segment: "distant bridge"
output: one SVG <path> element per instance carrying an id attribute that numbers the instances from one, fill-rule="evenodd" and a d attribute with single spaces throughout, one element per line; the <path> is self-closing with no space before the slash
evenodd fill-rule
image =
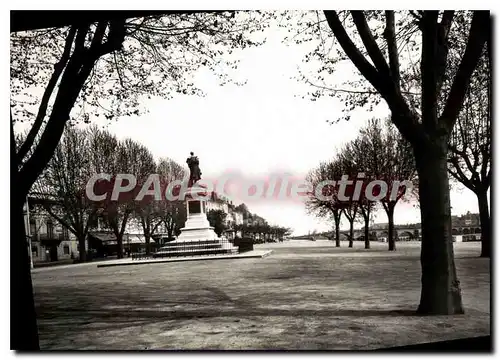
<path id="1" fill-rule="evenodd" d="M 397 240 L 405 241 L 416 240 L 421 240 L 421 227 L 419 223 L 415 225 L 410 225 L 406 226 L 396 225 L 394 230 Z M 452 227 L 452 235 L 463 235 L 463 241 L 478 240 L 480 239 L 481 230 L 479 226 L 459 226 Z M 379 240 L 386 241 L 389 234 L 388 228 L 384 228 L 380 229 L 369 229 L 370 237 L 374 240 Z M 353 233 L 354 240 L 364 240 L 364 228 L 360 229 L 355 229 Z M 341 239 L 345 240 L 349 240 L 349 231 L 340 231 Z"/>
<path id="2" fill-rule="evenodd" d="M 421 235 L 421 229 L 420 225 L 411 225 L 405 226 L 399 225 L 395 225 L 396 238 L 400 240 L 419 240 Z M 380 240 L 382 241 L 387 240 L 389 232 L 388 233 L 388 228 L 384 228 L 376 229 L 370 228 L 369 232 L 371 240 Z M 330 238 L 335 235 L 332 231 L 328 233 L 314 234 L 293 237 L 293 239 L 313 240 Z M 353 234 L 354 240 L 364 240 L 364 228 L 359 229 L 354 229 Z M 350 230 L 342 230 L 340 233 L 340 240 L 349 240 L 350 236 Z"/>
<path id="3" fill-rule="evenodd" d="M 415 240 L 420 240 L 421 236 L 421 225 L 410 225 L 406 226 L 396 225 L 394 231 L 396 239 L 404 241 Z M 375 229 L 369 228 L 369 234 L 370 238 L 374 240 L 379 240 L 386 241 L 389 235 L 388 228 Z M 364 240 L 364 228 L 359 229 L 354 229 L 353 234 L 354 240 Z M 350 231 L 348 230 L 340 232 L 341 240 L 350 240 Z"/>
<path id="4" fill-rule="evenodd" d="M 395 229 L 394 229 L 396 240 L 402 241 L 421 240 L 421 228 L 420 224 L 413 224 L 411 225 L 395 225 Z M 480 238 L 481 230 L 479 226 L 464 226 L 456 226 L 452 228 L 452 235 L 463 235 L 463 241 L 479 240 Z M 387 241 L 389 233 L 388 231 L 388 227 L 375 229 L 370 228 L 369 232 L 371 240 L 380 241 Z M 293 239 L 297 239 L 311 240 L 332 237 L 333 233 L 331 231 L 330 233 L 314 234 L 293 237 Z M 353 230 L 353 237 L 355 241 L 364 240 L 364 228 Z M 343 230 L 339 232 L 341 240 L 349 240 L 350 236 L 349 230 Z"/>

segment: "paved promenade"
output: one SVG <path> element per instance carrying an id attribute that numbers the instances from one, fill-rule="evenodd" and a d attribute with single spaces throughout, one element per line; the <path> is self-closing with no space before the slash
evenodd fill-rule
<path id="1" fill-rule="evenodd" d="M 419 243 L 398 243 L 398 251 L 390 254 L 386 249 L 387 244 L 373 244 L 373 249 L 365 251 L 362 243 L 355 243 L 355 249 L 348 249 L 345 242 L 339 250 L 328 241 L 308 242 L 294 242 L 257 246 L 257 250 L 274 250 L 270 255 L 262 258 L 230 259 L 219 261 L 165 262 L 137 266 L 120 266 L 99 268 L 94 264 L 71 265 L 33 270 L 33 277 L 41 345 L 42 349 L 95 349 L 99 350 L 148 349 L 370 349 L 485 335 L 490 334 L 490 274 L 489 259 L 479 259 L 480 248 L 478 243 L 456 243 L 456 262 L 466 315 L 419 317 L 414 314 L 420 295 Z"/>

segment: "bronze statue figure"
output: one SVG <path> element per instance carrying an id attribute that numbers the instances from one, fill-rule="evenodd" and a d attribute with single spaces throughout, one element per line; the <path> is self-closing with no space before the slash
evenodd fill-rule
<path id="1" fill-rule="evenodd" d="M 197 156 L 194 156 L 194 152 L 190 152 L 191 157 L 187 158 L 186 164 L 187 163 L 190 169 L 189 186 L 191 186 L 195 183 L 201 179 L 201 175 L 202 175 L 199 165 L 199 160 Z"/>

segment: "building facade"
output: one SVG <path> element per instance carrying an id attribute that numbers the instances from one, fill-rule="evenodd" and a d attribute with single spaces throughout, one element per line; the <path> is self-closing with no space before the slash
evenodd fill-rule
<path id="1" fill-rule="evenodd" d="M 459 238 L 463 241 L 479 241 L 481 238 L 481 227 L 479 214 L 467 212 L 466 214 L 459 216 L 452 216 L 452 233 L 455 238 Z"/>
<path id="2" fill-rule="evenodd" d="M 229 209 L 228 204 L 226 201 L 219 199 L 215 199 L 217 200 L 211 200 L 206 202 L 206 210 L 207 212 L 211 210 L 221 210 L 225 212 L 227 214 L 229 213 Z"/>
<path id="3" fill-rule="evenodd" d="M 79 257 L 78 242 L 74 234 L 51 218 L 49 214 L 37 214 L 29 211 L 29 205 L 25 213 L 26 233 L 31 246 L 31 256 L 33 263 L 44 262 L 51 262 L 63 260 L 75 259 Z"/>
<path id="4" fill-rule="evenodd" d="M 117 255 L 118 249 L 118 244 L 117 239 L 113 232 L 105 226 L 105 222 L 99 216 L 96 220 L 95 224 L 89 232 L 88 237 L 88 244 L 95 256 L 100 257 Z M 144 236 L 144 232 L 142 227 L 137 219 L 132 218 L 127 222 L 123 236 L 123 251 L 125 255 L 135 252 L 140 252 L 146 249 L 146 241 Z M 154 245 L 155 241 L 152 237 L 149 242 Z M 155 233 L 161 233 L 161 228 L 160 226 Z"/>
<path id="5" fill-rule="evenodd" d="M 206 204 L 207 212 L 211 210 L 220 210 L 227 214 L 226 215 L 225 223 L 226 229 L 222 235 L 230 239 L 234 239 L 235 236 L 241 236 L 241 231 L 237 231 L 237 227 L 244 224 L 244 218 L 242 213 L 235 210 L 235 207 L 231 201 L 223 197 L 218 196 L 215 192 L 213 192 L 210 200 Z"/>

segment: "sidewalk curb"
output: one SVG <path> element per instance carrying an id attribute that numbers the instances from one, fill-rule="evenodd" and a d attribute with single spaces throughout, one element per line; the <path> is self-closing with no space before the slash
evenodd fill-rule
<path id="1" fill-rule="evenodd" d="M 142 260 L 129 261 L 125 262 L 105 263 L 96 265 L 99 268 L 105 267 L 124 266 L 138 265 L 151 264 L 161 263 L 180 262 L 195 261 L 218 260 L 242 259 L 255 258 L 263 258 L 269 256 L 274 250 L 267 250 L 265 251 L 260 251 L 256 254 L 250 254 L 246 253 L 233 255 L 227 255 L 195 257 L 173 258 L 164 259 L 158 260 L 154 259 Z"/>

